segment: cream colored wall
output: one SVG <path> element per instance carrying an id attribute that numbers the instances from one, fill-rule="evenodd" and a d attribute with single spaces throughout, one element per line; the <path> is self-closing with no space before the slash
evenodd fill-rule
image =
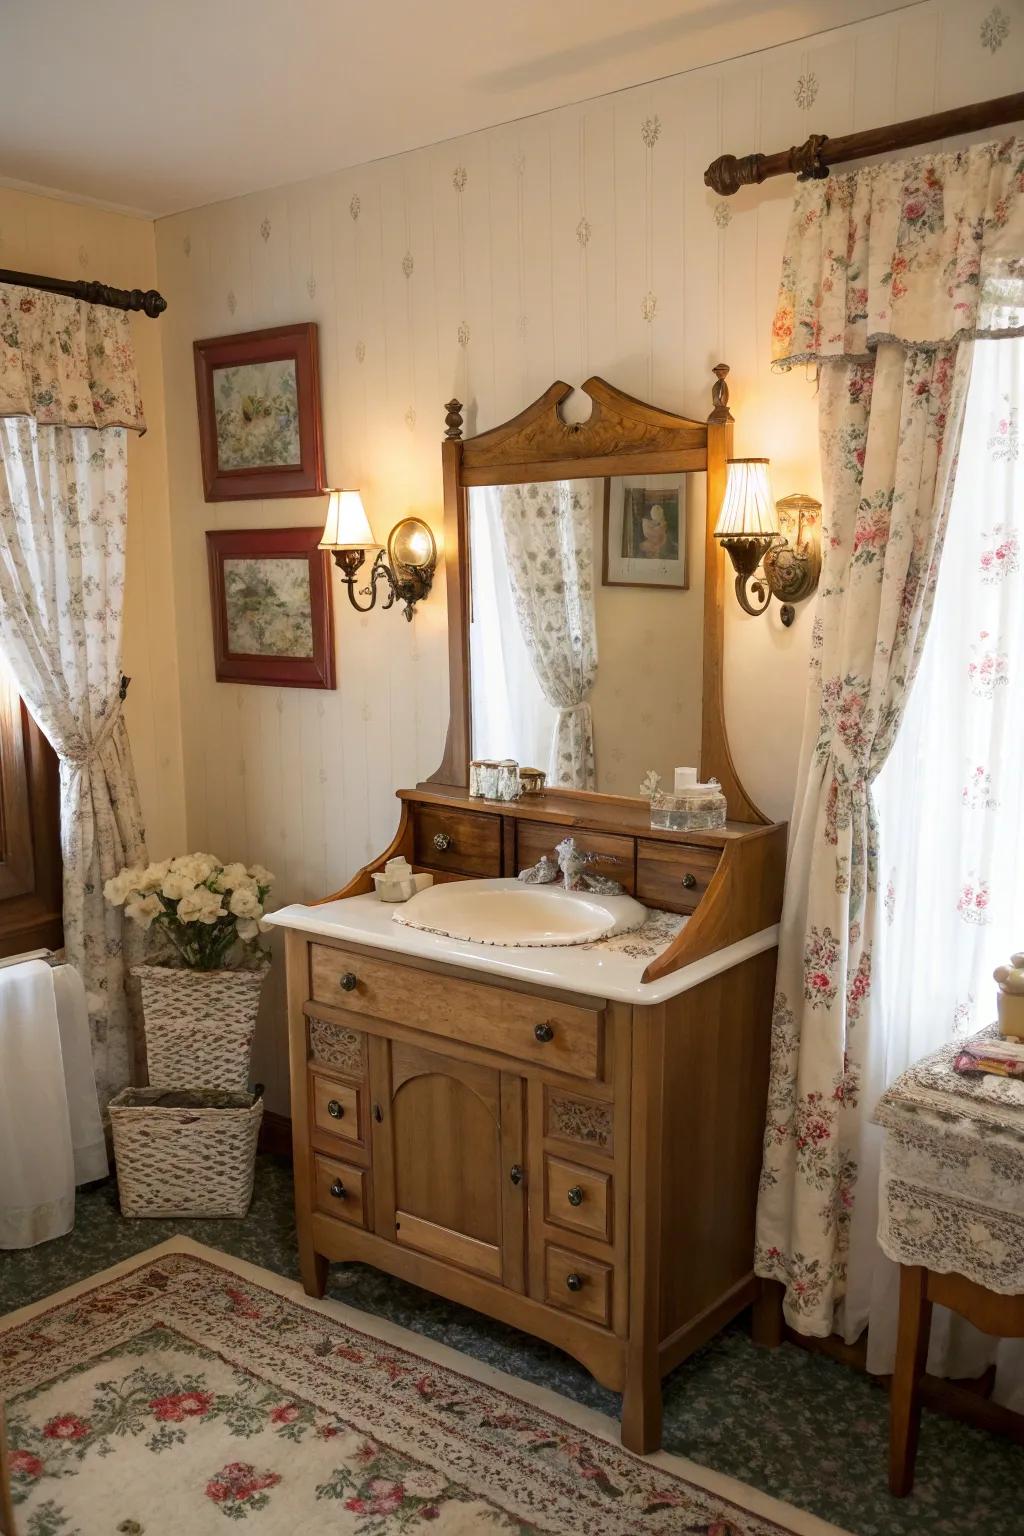
<path id="1" fill-rule="evenodd" d="M 719 152 L 780 148 L 825 127 L 834 135 L 1004 93 L 1019 86 L 1019 36 L 993 53 L 979 39 L 985 4 L 927 3 L 787 46 L 306 183 L 195 210 L 157 223 L 159 283 L 171 302 L 162 327 L 189 844 L 275 867 L 281 900 L 308 899 L 336 887 L 388 841 L 397 819 L 393 790 L 431 773 L 440 758 L 447 712 L 444 591 L 437 589 L 409 626 L 395 613 L 357 617 L 335 584 L 339 687 L 334 693 L 222 685 L 214 682 L 204 530 L 318 522 L 322 500 L 205 504 L 201 488 L 191 347 L 193 339 L 310 318 L 320 324 L 327 473 L 332 485 L 359 485 L 380 538 L 400 516 L 417 512 L 440 530 L 442 403 L 454 394 L 467 403 L 468 433 L 509 418 L 559 377 L 576 383 L 597 372 L 629 392 L 691 415 L 707 414 L 712 365 L 729 361 L 738 454 L 770 454 L 775 492 L 819 492 L 814 385 L 798 373 L 775 378 L 769 368 L 770 325 L 793 182 L 785 177 L 722 202 L 702 186 L 703 169 Z M 797 761 L 811 616 L 806 604 L 789 631 L 772 615 L 752 620 L 728 604 L 727 715 L 736 764 L 752 795 L 774 816 L 788 817 Z M 283 1082 L 281 1043 L 264 1036 L 262 1069 Z"/>
<path id="2" fill-rule="evenodd" d="M 171 567 L 163 378 L 160 355 L 161 322 L 133 314 L 131 321 L 148 429 L 144 437 L 129 439 L 129 506 L 124 655 L 124 670 L 132 679 L 126 710 L 151 855 L 159 858 L 182 849 L 185 837 L 185 799 L 182 769 L 177 640 Z M 154 227 L 151 222 L 65 201 L 0 187 L 0 266 L 52 276 L 92 279 L 127 288 L 157 286 Z"/>

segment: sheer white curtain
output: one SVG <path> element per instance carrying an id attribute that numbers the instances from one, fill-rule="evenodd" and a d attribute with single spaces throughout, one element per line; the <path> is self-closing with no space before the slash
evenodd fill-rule
<path id="1" fill-rule="evenodd" d="M 876 807 L 879 823 L 879 893 L 885 909 L 878 937 L 877 990 L 872 994 L 862 1102 L 869 1105 L 915 1059 L 995 1019 L 994 966 L 1024 946 L 1024 455 L 1020 422 L 1024 391 L 1024 338 L 976 342 L 955 486 L 933 613 L 914 687 L 892 753 L 876 784 Z M 865 1137 L 858 1203 L 854 1213 L 843 1331 L 852 1339 L 870 1319 L 868 1368 L 882 1373 L 892 1367 L 897 1307 L 895 1268 L 875 1245 L 879 1134 L 872 1126 Z M 946 1313 L 936 1320 L 929 1367 L 938 1374 L 973 1375 L 993 1356 L 993 1342 Z M 1024 1346 L 1000 1345 L 997 1395 L 1024 1408 Z"/>
<path id="2" fill-rule="evenodd" d="M 511 757 L 520 763 L 550 772 L 558 710 L 544 698 L 515 613 L 500 520 L 499 487 L 474 487 L 469 494 L 469 511 L 472 593 L 470 632 L 473 756 L 489 758 Z"/>

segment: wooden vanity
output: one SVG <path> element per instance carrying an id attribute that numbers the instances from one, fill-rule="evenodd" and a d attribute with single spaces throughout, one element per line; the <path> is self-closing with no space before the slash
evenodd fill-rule
<path id="1" fill-rule="evenodd" d="M 468 798 L 465 488 L 483 474 L 539 480 L 624 461 L 672 469 L 672 455 L 709 474 L 708 529 L 715 523 L 732 423 L 720 387 L 709 425 L 673 417 L 591 380 L 595 416 L 571 432 L 558 414 L 562 384 L 504 429 L 464 442 L 450 431 L 445 445 L 446 551 L 452 648 L 452 720 L 445 762 L 433 780 L 399 793 L 400 822 L 392 845 L 323 906 L 288 908 L 274 918 L 286 931 L 295 1188 L 302 1277 L 309 1294 L 322 1295 L 330 1262 L 360 1260 L 547 1340 L 581 1360 L 602 1384 L 623 1392 L 622 1439 L 630 1449 L 649 1453 L 661 1443 L 661 1378 L 761 1294 L 753 1269 L 753 1224 L 762 1145 L 777 934 L 785 860 L 785 827 L 765 821 L 739 786 L 721 727 L 721 554 L 709 537 L 705 601 L 703 771 L 721 780 L 736 818 L 714 833 L 652 831 L 646 800 L 556 789 L 506 804 Z M 660 953 L 517 949 L 458 944 L 400 927 L 371 895 L 371 873 L 398 852 L 440 881 L 517 875 L 568 833 L 644 905 L 688 918 Z"/>

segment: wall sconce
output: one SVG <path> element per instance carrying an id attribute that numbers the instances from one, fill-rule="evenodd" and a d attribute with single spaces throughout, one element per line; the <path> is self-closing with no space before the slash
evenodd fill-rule
<path id="1" fill-rule="evenodd" d="M 437 554 L 435 541 L 429 525 L 417 517 L 405 518 L 394 527 L 389 535 L 386 554 L 374 537 L 358 490 L 331 490 L 324 531 L 318 548 L 330 551 L 347 585 L 350 602 L 360 612 L 369 612 L 377 603 L 377 583 L 383 579 L 389 591 L 381 607 L 387 610 L 398 600 L 405 604 L 404 615 L 411 622 L 416 603 L 424 599 L 431 589 Z M 359 589 L 359 594 L 370 599 L 365 605 L 357 601 L 355 581 L 357 573 L 363 566 L 368 548 L 379 550 L 369 573 L 369 585 Z"/>
<path id="2" fill-rule="evenodd" d="M 807 495 L 795 494 L 773 504 L 768 472 L 768 458 L 728 459 L 726 490 L 714 535 L 729 554 L 736 573 L 735 587 L 737 599 L 744 611 L 756 617 L 765 611 L 773 596 L 781 601 L 780 619 L 787 628 L 795 619 L 795 603 L 808 597 L 817 588 L 820 572 L 820 544 L 816 531 L 821 504 Z M 794 543 L 780 530 L 780 513 L 790 531 L 797 529 Z M 758 601 L 751 603 L 748 586 Z"/>

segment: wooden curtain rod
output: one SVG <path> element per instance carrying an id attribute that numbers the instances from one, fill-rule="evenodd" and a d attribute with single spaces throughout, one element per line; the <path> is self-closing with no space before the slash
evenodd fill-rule
<path id="1" fill-rule="evenodd" d="M 11 284 L 64 295 L 89 303 L 127 311 L 140 311 L 154 320 L 167 309 L 167 300 L 157 291 L 152 289 L 145 291 L 138 289 L 127 290 L 92 281 L 61 279 L 0 268 L 0 283 Z"/>
<path id="2" fill-rule="evenodd" d="M 758 184 L 779 174 L 794 173 L 802 180 L 826 178 L 831 164 L 855 160 L 1024 119 L 1024 91 L 984 102 L 836 138 L 813 134 L 803 144 L 771 155 L 756 153 L 741 157 L 723 155 L 710 164 L 704 174 L 704 183 L 722 197 L 732 196 L 743 185 Z"/>

